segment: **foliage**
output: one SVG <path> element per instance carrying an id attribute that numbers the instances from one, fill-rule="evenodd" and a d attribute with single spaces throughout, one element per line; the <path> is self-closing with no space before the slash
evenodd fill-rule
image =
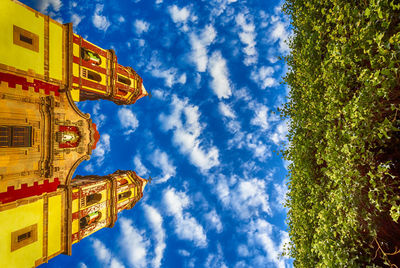
<path id="1" fill-rule="evenodd" d="M 389 265 L 397 262 L 398 254 L 388 255 L 400 248 L 400 226 L 398 222 L 400 214 L 400 73 L 400 2 L 393 0 L 326 0 L 286 0 L 284 11 L 290 16 L 294 34 L 289 43 L 292 52 L 286 59 L 290 68 L 284 80 L 291 89 L 289 98 L 282 110 L 284 116 L 290 118 L 288 147 L 284 150 L 284 157 L 291 162 L 289 167 L 288 220 L 291 242 L 288 248 L 288 254 L 295 259 L 294 264 L 298 267 L 358 267 L 366 265 Z"/>

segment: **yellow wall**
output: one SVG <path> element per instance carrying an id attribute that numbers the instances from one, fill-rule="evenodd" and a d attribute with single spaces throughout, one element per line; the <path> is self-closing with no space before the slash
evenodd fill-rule
<path id="1" fill-rule="evenodd" d="M 35 202 L 0 212 L 0 245 L 1 267 L 34 267 L 35 261 L 43 256 L 43 203 L 43 199 L 40 199 Z M 11 233 L 20 229 L 22 229 L 33 224 L 37 224 L 38 240 L 35 242 L 11 252 Z"/>
<path id="2" fill-rule="evenodd" d="M 26 71 L 30 69 L 34 71 L 36 74 L 43 75 L 44 71 L 44 18 L 41 16 L 36 16 L 35 12 L 32 11 L 23 6 L 8 0 L 0 0 L 0 7 L 0 63 L 8 65 Z M 38 35 L 39 37 L 39 53 L 26 48 L 13 44 L 13 25 L 17 26 Z"/>
<path id="3" fill-rule="evenodd" d="M 60 251 L 61 249 L 61 238 L 62 234 L 61 234 L 63 218 L 62 220 L 62 195 L 57 195 L 55 196 L 49 197 L 48 202 L 48 257 Z"/>
<path id="4" fill-rule="evenodd" d="M 62 80 L 63 62 L 63 26 L 59 25 L 54 22 L 50 21 L 49 26 L 49 73 L 50 77 L 58 80 Z"/>

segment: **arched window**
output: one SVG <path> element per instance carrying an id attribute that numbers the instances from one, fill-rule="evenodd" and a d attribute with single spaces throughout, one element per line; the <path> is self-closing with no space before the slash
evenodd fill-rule
<path id="1" fill-rule="evenodd" d="M 129 189 L 129 191 L 122 193 L 121 192 L 118 196 L 118 200 L 122 200 L 131 196 L 132 193 Z"/>
<path id="2" fill-rule="evenodd" d="M 97 82 L 101 82 L 102 78 L 101 75 L 93 71 L 83 68 L 82 69 L 82 77 L 87 78 L 89 79 Z"/>
<path id="3" fill-rule="evenodd" d="M 85 216 L 80 219 L 80 229 L 84 229 L 88 227 L 90 225 L 97 222 L 101 219 L 102 215 L 102 213 L 98 211 L 91 213 Z"/>
<path id="4" fill-rule="evenodd" d="M 96 194 L 93 194 L 86 196 L 86 206 L 88 206 L 98 203 L 102 198 L 102 194 L 98 193 L 94 193 Z"/>
<path id="5" fill-rule="evenodd" d="M 118 75 L 117 77 L 118 81 L 119 82 L 129 86 L 131 85 L 131 80 L 128 78 Z"/>
<path id="6" fill-rule="evenodd" d="M 90 61 L 89 62 L 95 65 L 101 65 L 101 59 L 99 55 L 98 54 L 91 51 L 87 49 L 83 48 L 81 48 L 81 58 L 86 61 Z"/>

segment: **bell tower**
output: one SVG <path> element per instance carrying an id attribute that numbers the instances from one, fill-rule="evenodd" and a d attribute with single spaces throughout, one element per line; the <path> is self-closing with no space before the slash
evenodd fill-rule
<path id="1" fill-rule="evenodd" d="M 68 239 L 69 246 L 80 241 L 80 240 L 105 227 L 113 227 L 117 219 L 118 212 L 126 209 L 130 209 L 142 198 L 144 189 L 148 181 L 140 177 L 133 171 L 125 171 L 119 170 L 109 175 L 103 176 L 92 175 L 86 176 L 76 176 L 71 183 L 72 190 L 71 207 L 71 220 L 70 233 Z"/>

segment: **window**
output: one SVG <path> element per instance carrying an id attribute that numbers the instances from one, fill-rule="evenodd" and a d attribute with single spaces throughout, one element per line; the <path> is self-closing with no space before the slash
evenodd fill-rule
<path id="1" fill-rule="evenodd" d="M 128 192 L 120 193 L 118 196 L 118 200 L 120 200 L 130 197 L 132 193 L 131 191 L 126 191 Z"/>
<path id="2" fill-rule="evenodd" d="M 39 51 L 39 37 L 38 35 L 26 30 L 14 25 L 13 26 L 13 43 L 20 46 L 31 50 L 37 52 Z"/>
<path id="3" fill-rule="evenodd" d="M 11 233 L 11 251 L 14 251 L 20 248 L 30 244 L 36 241 L 37 241 L 37 224 L 35 224 L 25 228 L 15 231 Z"/>
<path id="4" fill-rule="evenodd" d="M 97 82 L 101 82 L 102 78 L 100 74 L 97 73 L 87 69 L 82 68 L 82 77 L 87 78 L 91 80 L 93 80 Z"/>
<path id="5" fill-rule="evenodd" d="M 101 59 L 99 55 L 98 54 L 91 51 L 87 49 L 83 48 L 81 48 L 81 58 L 86 61 L 90 61 L 89 62 L 95 65 L 101 65 Z"/>
<path id="6" fill-rule="evenodd" d="M 118 75 L 117 77 L 118 81 L 119 82 L 129 86 L 131 85 L 131 80 L 128 78 Z"/>
<path id="7" fill-rule="evenodd" d="M 0 147 L 31 147 L 32 145 L 32 127 L 28 126 L 0 126 Z"/>
<path id="8" fill-rule="evenodd" d="M 88 227 L 90 225 L 97 222 L 101 219 L 102 213 L 98 211 L 91 213 L 80 219 L 80 229 L 84 229 Z"/>
<path id="9" fill-rule="evenodd" d="M 86 206 L 89 206 L 97 203 L 101 201 L 102 197 L 102 194 L 98 193 L 94 194 L 93 194 L 86 196 Z"/>

